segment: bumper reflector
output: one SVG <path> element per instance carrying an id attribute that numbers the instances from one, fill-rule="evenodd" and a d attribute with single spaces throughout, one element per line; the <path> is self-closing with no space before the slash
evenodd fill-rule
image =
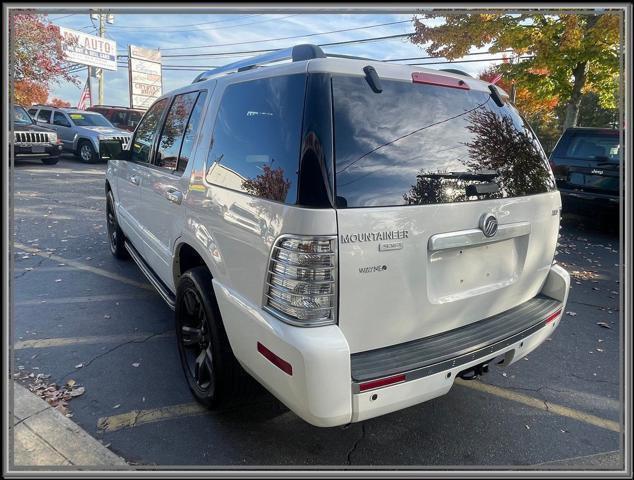
<path id="1" fill-rule="evenodd" d="M 403 382 L 406 380 L 405 374 L 401 374 L 392 376 L 366 382 L 359 384 L 359 391 L 362 392 L 374 389 L 379 388 L 398 383 Z"/>
<path id="2" fill-rule="evenodd" d="M 275 354 L 259 342 L 257 342 L 257 349 L 259 353 L 260 353 L 272 363 L 283 371 L 288 375 L 292 376 L 292 365 Z"/>
<path id="3" fill-rule="evenodd" d="M 549 315 L 546 319 L 546 324 L 550 323 L 556 319 L 561 315 L 562 311 L 562 309 L 558 309 L 553 313 Z"/>

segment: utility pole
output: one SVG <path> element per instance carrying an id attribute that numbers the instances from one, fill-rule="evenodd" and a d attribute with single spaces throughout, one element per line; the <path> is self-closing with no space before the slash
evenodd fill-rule
<path id="1" fill-rule="evenodd" d="M 99 70 L 99 84 L 98 103 L 103 106 L 104 103 L 104 72 L 101 67 Z M 99 16 L 99 35 L 102 39 L 105 35 L 105 14 L 100 9 Z"/>
<path id="2" fill-rule="evenodd" d="M 110 24 L 114 23 L 114 15 L 106 12 L 102 9 L 92 10 L 90 12 L 91 20 L 98 20 L 99 22 L 98 33 L 99 37 L 104 38 L 106 33 L 106 23 Z M 104 104 L 104 90 L 105 86 L 104 69 L 100 68 L 96 70 L 98 78 L 98 104 Z"/>

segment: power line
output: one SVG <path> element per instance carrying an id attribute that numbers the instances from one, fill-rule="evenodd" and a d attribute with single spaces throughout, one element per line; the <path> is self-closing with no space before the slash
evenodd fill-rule
<path id="1" fill-rule="evenodd" d="M 54 18 L 50 18 L 50 20 L 55 21 L 57 21 L 66 18 L 76 15 L 79 15 L 74 13 L 75 14 L 71 14 L 60 17 Z"/>
<path id="2" fill-rule="evenodd" d="M 263 43 L 272 41 L 276 41 L 310 37 L 335 33 L 339 33 L 358 30 L 387 26 L 411 22 L 411 20 L 406 20 L 402 21 L 398 21 L 372 25 L 349 28 L 308 34 L 291 36 L 274 38 L 248 41 L 210 45 L 206 45 L 183 47 L 161 48 L 162 51 L 178 50 L 187 49 L 187 50 L 204 48 L 219 47 L 232 46 L 256 43 Z"/>
<path id="3" fill-rule="evenodd" d="M 204 57 L 217 57 L 221 55 L 229 55 L 250 54 L 267 53 L 282 50 L 282 48 L 275 48 L 273 49 L 264 49 L 240 51 L 228 52 L 201 53 L 197 54 L 174 54 L 162 55 L 163 58 Z M 337 46 L 342 45 L 362 43 L 400 38 L 410 37 L 414 32 L 410 33 L 391 35 L 369 38 L 335 42 L 316 44 L 320 47 Z M 126 58 L 128 55 L 117 55 L 121 58 Z"/>
<path id="4" fill-rule="evenodd" d="M 241 18 L 248 18 L 256 16 L 262 16 L 262 14 L 252 14 L 248 15 L 244 15 L 229 19 L 198 23 L 192 24 L 176 25 L 170 26 L 174 28 L 189 27 L 203 25 L 222 23 L 233 21 L 235 21 Z M 120 25 L 110 28 L 125 29 L 129 29 L 127 28 L 136 29 L 141 28 L 154 29 L 158 28 L 165 29 L 165 26 L 149 25 L 139 25 L 129 26 Z M 229 14 L 223 14 L 226 15 L 231 15 Z"/>
<path id="5" fill-rule="evenodd" d="M 483 62 L 487 61 L 508 60 L 503 58 L 487 58 L 485 59 L 459 60 L 439 62 L 413 63 L 407 63 L 406 65 L 420 66 L 441 64 L 452 63 L 454 64 L 459 63 Z M 518 59 L 522 59 L 535 58 L 531 55 L 516 57 Z"/>
<path id="6" fill-rule="evenodd" d="M 259 24 L 276 20 L 283 20 L 292 17 L 300 15 L 301 14 L 292 14 L 282 17 L 270 18 L 254 22 L 244 23 L 234 25 L 230 25 L 221 27 L 217 27 L 196 29 L 196 32 L 213 30 L 215 31 L 228 28 L 232 28 L 251 25 Z M 167 33 L 180 33 L 184 32 L 187 33 L 191 33 L 192 31 L 191 29 L 187 30 L 170 30 L 163 27 L 162 32 Z"/>
<path id="7" fill-rule="evenodd" d="M 390 62 L 417 60 L 427 59 L 440 58 L 447 58 L 445 57 L 427 56 L 425 57 L 416 57 L 402 58 L 388 59 L 384 59 L 381 61 Z M 478 52 L 468 53 L 463 56 L 487 55 L 492 53 L 487 51 L 488 52 Z M 495 53 L 511 53 L 513 52 L 512 48 Z"/>

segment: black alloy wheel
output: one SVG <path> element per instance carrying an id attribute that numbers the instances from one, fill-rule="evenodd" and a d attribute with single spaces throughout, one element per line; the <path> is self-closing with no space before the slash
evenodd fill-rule
<path id="1" fill-rule="evenodd" d="M 186 372 L 193 381 L 197 390 L 203 395 L 208 396 L 213 395 L 215 386 L 213 357 L 209 324 L 202 302 L 195 288 L 187 287 L 183 294 L 183 308 L 181 312 L 180 331 L 180 339 L 185 359 L 184 365 Z"/>
<path id="2" fill-rule="evenodd" d="M 111 190 L 108 190 L 107 195 L 106 210 L 107 230 L 109 245 L 112 255 L 119 259 L 126 259 L 130 257 L 125 247 L 125 237 L 118 224 L 114 204 L 114 198 Z"/>
<path id="3" fill-rule="evenodd" d="M 233 355 L 224 327 L 212 287 L 212 277 L 207 267 L 201 266 L 186 271 L 179 279 L 176 294 L 175 321 L 179 353 L 182 365 L 189 387 L 197 401 L 209 408 L 223 407 L 242 393 L 247 375 L 242 369 Z"/>

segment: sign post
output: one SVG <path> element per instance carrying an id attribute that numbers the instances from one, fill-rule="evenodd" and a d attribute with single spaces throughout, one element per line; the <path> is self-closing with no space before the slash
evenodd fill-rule
<path id="1" fill-rule="evenodd" d="M 158 98 L 162 95 L 162 76 L 161 55 L 159 50 L 155 50 L 129 45 L 128 63 L 129 77 L 129 85 L 130 107 L 146 109 Z"/>

